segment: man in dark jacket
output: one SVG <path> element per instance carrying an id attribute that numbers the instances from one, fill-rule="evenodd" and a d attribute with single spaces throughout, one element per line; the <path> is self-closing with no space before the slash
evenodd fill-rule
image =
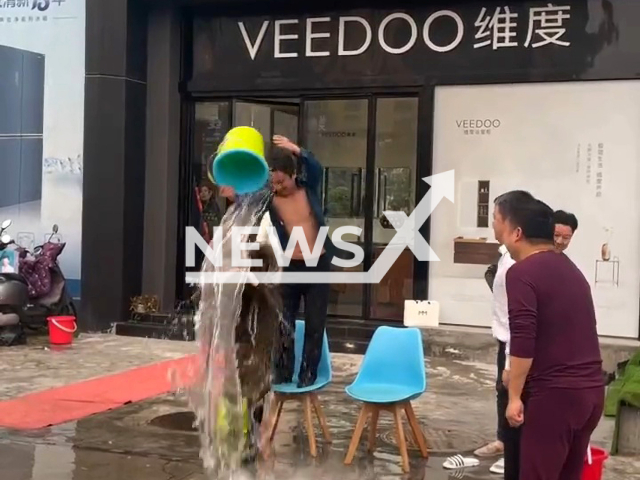
<path id="1" fill-rule="evenodd" d="M 296 243 L 291 253 L 291 262 L 284 272 L 330 272 L 330 241 L 326 237 L 322 245 L 318 244 L 320 227 L 326 226 L 319 196 L 320 183 L 322 179 L 322 167 L 311 153 L 301 148 L 284 137 L 277 136 L 273 138 L 274 147 L 271 158 L 273 195 L 269 213 L 285 253 L 292 234 L 296 235 L 295 228 L 302 234 L 301 242 L 306 241 L 312 259 L 305 258 L 300 243 Z M 276 383 L 288 383 L 293 380 L 294 368 L 294 340 L 295 324 L 302 297 L 305 305 L 305 337 L 298 386 L 303 387 L 313 384 L 316 380 L 325 329 L 330 287 L 328 283 L 315 284 L 282 284 L 283 304 L 283 323 L 281 329 L 281 350 L 276 360 Z"/>

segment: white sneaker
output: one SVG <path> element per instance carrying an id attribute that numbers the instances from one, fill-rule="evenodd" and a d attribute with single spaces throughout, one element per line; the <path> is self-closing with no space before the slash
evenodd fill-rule
<path id="1" fill-rule="evenodd" d="M 504 458 L 501 459 L 493 464 L 491 468 L 490 467 L 490 472 L 494 474 L 498 474 L 503 475 L 504 473 Z"/>
<path id="2" fill-rule="evenodd" d="M 473 454 L 479 457 L 495 457 L 504 454 L 504 446 L 502 442 L 498 441 L 494 441 L 483 447 L 476 450 Z"/>

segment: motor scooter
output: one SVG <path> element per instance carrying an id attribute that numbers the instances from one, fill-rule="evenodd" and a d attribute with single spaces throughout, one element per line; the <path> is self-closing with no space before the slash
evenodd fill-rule
<path id="1" fill-rule="evenodd" d="M 24 308 L 28 301 L 28 283 L 20 274 L 10 272 L 0 273 L 0 346 L 7 346 L 20 345 L 26 343 L 26 338 L 23 326 Z M 12 224 L 11 219 L 6 219 L 0 226 L 0 252 L 4 252 L 10 245 L 14 243 L 11 236 L 5 232 Z"/>
<path id="2" fill-rule="evenodd" d="M 76 307 L 66 288 L 66 280 L 57 260 L 64 249 L 66 242 L 52 242 L 53 237 L 58 237 L 59 226 L 54 224 L 51 232 L 43 244 L 34 248 L 33 253 L 29 259 L 30 252 L 23 248 L 19 249 L 21 258 L 20 265 L 20 272 L 29 286 L 28 294 L 29 298 L 25 304 L 24 311 L 21 321 L 27 328 L 36 329 L 47 326 L 47 317 L 61 315 L 68 315 L 77 316 Z M 35 287 L 38 280 L 38 272 L 33 268 L 38 261 L 43 261 L 50 278 L 49 287 L 44 291 Z"/>

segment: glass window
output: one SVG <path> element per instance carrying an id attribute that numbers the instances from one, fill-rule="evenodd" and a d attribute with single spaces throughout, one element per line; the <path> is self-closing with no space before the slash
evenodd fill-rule
<path id="1" fill-rule="evenodd" d="M 418 98 L 379 98 L 377 102 L 376 121 L 375 183 L 376 187 L 373 229 L 373 247 L 374 261 L 387 248 L 394 248 L 392 242 L 397 232 L 391 223 L 382 214 L 386 211 L 403 211 L 408 217 L 415 206 L 415 173 L 417 161 L 417 136 Z M 399 246 L 402 250 L 399 257 L 380 283 L 372 286 L 373 291 L 371 308 L 373 317 L 399 320 L 403 318 L 404 300 L 413 296 L 413 269 L 414 255 L 407 247 Z"/>
<path id="2" fill-rule="evenodd" d="M 323 192 L 325 213 L 330 236 L 334 229 L 343 226 L 359 226 L 363 230 L 360 237 L 353 235 L 343 235 L 342 240 L 356 243 L 362 246 L 364 239 L 364 214 L 363 210 L 364 186 L 364 172 L 366 168 L 368 120 L 368 99 L 342 99 L 310 101 L 305 103 L 305 128 L 307 147 L 313 152 L 324 167 L 324 185 Z M 329 306 L 329 314 L 361 316 L 363 311 L 363 286 L 358 284 L 332 284 Z M 363 266 L 361 265 L 352 270 L 361 271 Z"/>

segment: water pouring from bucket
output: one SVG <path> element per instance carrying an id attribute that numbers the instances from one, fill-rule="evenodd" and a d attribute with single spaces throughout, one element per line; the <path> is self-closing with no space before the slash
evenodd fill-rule
<path id="1" fill-rule="evenodd" d="M 234 284 L 218 282 L 200 284 L 197 295 L 198 307 L 194 320 L 199 354 L 189 381 L 175 386 L 185 389 L 189 403 L 196 415 L 201 444 L 200 454 L 208 478 L 219 480 L 240 480 L 244 460 L 249 462 L 259 447 L 259 423 L 254 417 L 255 398 L 249 406 L 250 393 L 243 390 L 238 354 L 241 350 L 236 337 L 238 326 L 249 312 L 258 313 L 245 305 L 245 278 Z M 208 171 L 216 185 L 232 189 L 237 196 L 224 215 L 219 226 L 222 231 L 221 241 L 211 245 L 215 256 L 220 255 L 222 262 L 218 265 L 205 258 L 202 269 L 206 273 L 219 275 L 232 270 L 233 227 L 257 226 L 268 205 L 269 192 L 264 188 L 269 180 L 269 169 L 264 158 L 264 142 L 260 133 L 249 127 L 239 127 L 227 133 Z M 260 329 L 249 329 L 252 345 L 260 345 L 254 336 Z"/>
<path id="2" fill-rule="evenodd" d="M 236 193 L 241 195 L 259 191 L 265 186 L 269 178 L 269 168 L 264 156 L 264 140 L 260 132 L 251 127 L 241 126 L 234 128 L 227 133 L 220 145 L 212 166 L 213 178 L 218 185 L 232 187 Z"/>

